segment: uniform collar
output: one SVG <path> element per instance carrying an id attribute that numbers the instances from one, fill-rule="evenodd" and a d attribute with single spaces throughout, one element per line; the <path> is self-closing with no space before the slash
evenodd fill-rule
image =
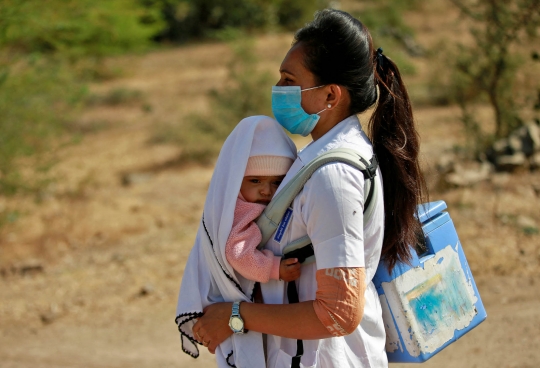
<path id="1" fill-rule="evenodd" d="M 336 125 L 318 140 L 311 142 L 298 153 L 298 159 L 305 165 L 320 155 L 331 149 L 342 146 L 344 143 L 357 141 L 359 136 L 363 133 L 360 123 L 356 115 L 352 115 L 347 118 Z"/>

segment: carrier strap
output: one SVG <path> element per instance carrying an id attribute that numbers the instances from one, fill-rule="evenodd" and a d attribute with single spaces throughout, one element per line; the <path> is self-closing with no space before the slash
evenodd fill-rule
<path id="1" fill-rule="evenodd" d="M 374 154 L 369 163 L 355 150 L 343 148 L 328 151 L 310 162 L 299 171 L 274 197 L 256 222 L 262 233 L 262 238 L 259 248 L 265 245 L 276 230 L 285 212 L 290 206 L 297 195 L 303 188 L 304 184 L 309 180 L 314 172 L 322 166 L 330 163 L 339 162 L 347 164 L 360 170 L 364 177 L 364 225 L 371 219 L 376 203 L 373 199 L 379 189 L 375 179 L 378 166 L 378 159 Z M 284 249 L 284 259 L 293 258 L 298 258 L 300 263 L 310 263 L 315 261 L 313 246 L 310 239 L 307 235 L 288 244 Z M 298 303 L 299 299 L 295 281 L 287 283 L 287 296 L 290 304 Z M 302 339 L 297 339 L 297 353 L 292 359 L 291 368 L 300 368 L 301 357 L 304 352 Z"/>
<path id="2" fill-rule="evenodd" d="M 304 184 L 309 180 L 314 172 L 322 166 L 330 163 L 341 162 L 356 168 L 361 171 L 364 177 L 364 225 L 371 219 L 377 201 L 371 200 L 376 197 L 379 187 L 376 183 L 375 179 L 378 166 L 378 162 L 377 158 L 374 154 L 369 162 L 359 153 L 353 149 L 343 148 L 339 148 L 330 150 L 320 155 L 305 166 L 277 193 L 258 219 L 257 224 L 261 231 L 262 237 L 259 249 L 267 243 L 278 227 L 281 220 L 285 212 L 299 192 L 303 189 Z"/>
<path id="3" fill-rule="evenodd" d="M 293 258 L 297 258 L 300 263 L 304 263 L 305 260 L 314 255 L 314 250 L 312 244 L 309 244 L 285 254 L 282 258 L 285 259 Z M 287 282 L 287 295 L 289 304 L 298 303 L 299 299 L 295 281 Z M 297 350 L 296 354 L 292 359 L 291 368 L 300 368 L 301 357 L 303 354 L 303 342 L 300 338 L 297 341 Z"/>
<path id="4" fill-rule="evenodd" d="M 289 304 L 297 303 L 299 302 L 297 290 L 295 281 L 291 281 L 293 282 L 288 282 L 287 289 L 287 293 Z M 301 358 L 303 354 L 303 342 L 300 338 L 297 341 L 297 350 L 296 354 L 292 359 L 291 368 L 299 368 L 300 366 Z"/>
<path id="5" fill-rule="evenodd" d="M 282 258 L 283 259 L 297 258 L 300 263 L 304 263 L 307 259 L 314 256 L 314 250 L 312 244 L 309 244 L 294 250 L 283 255 Z M 299 299 L 295 281 L 287 282 L 287 295 L 289 304 L 298 303 Z M 304 351 L 303 348 L 303 342 L 300 338 L 297 341 L 297 350 L 296 354 L 292 359 L 291 368 L 300 368 L 301 357 Z"/>
<path id="6" fill-rule="evenodd" d="M 311 243 L 309 244 L 291 251 L 282 256 L 282 260 L 283 259 L 297 258 L 300 263 L 304 263 L 309 257 L 314 256 L 314 251 L 313 246 Z"/>

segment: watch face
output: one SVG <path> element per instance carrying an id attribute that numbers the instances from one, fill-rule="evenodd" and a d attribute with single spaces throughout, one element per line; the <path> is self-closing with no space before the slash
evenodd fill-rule
<path id="1" fill-rule="evenodd" d="M 232 317 L 230 321 L 230 325 L 233 330 L 239 331 L 243 329 L 243 322 L 240 318 L 236 317 Z"/>

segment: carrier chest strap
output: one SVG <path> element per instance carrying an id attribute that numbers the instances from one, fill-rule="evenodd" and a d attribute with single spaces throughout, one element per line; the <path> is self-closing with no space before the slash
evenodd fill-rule
<path id="1" fill-rule="evenodd" d="M 371 184 L 369 192 L 365 198 L 364 209 L 364 214 L 366 214 L 366 211 L 369 207 L 370 211 L 368 214 L 370 217 L 372 214 L 373 207 L 371 204 L 375 190 L 375 178 L 377 170 L 379 165 L 378 160 L 376 155 L 374 154 L 372 158 L 368 164 L 362 156 L 358 158 L 366 165 L 366 169 L 361 171 L 366 181 L 369 180 Z"/>
<path id="2" fill-rule="evenodd" d="M 304 263 L 309 257 L 314 256 L 314 249 L 312 244 L 311 243 L 309 244 L 304 246 L 288 252 L 282 256 L 282 260 L 283 259 L 297 258 L 299 263 Z"/>
<path id="3" fill-rule="evenodd" d="M 375 182 L 375 178 L 378 166 L 378 161 L 375 154 L 369 162 L 356 152 L 348 149 L 336 149 L 327 152 L 306 165 L 273 199 L 257 223 L 261 229 L 263 240 L 261 244 L 265 244 L 278 225 L 286 210 L 314 172 L 323 165 L 334 162 L 342 162 L 359 169 L 364 177 L 364 225 L 371 218 L 375 205 L 373 199 L 378 187 Z M 297 258 L 300 263 L 310 263 L 315 261 L 314 249 L 307 235 L 292 242 L 285 247 L 283 259 Z M 290 304 L 299 302 L 298 292 L 295 281 L 287 282 L 287 297 Z M 297 351 L 291 362 L 291 368 L 299 368 L 304 351 L 302 339 L 297 339 Z"/>
<path id="4" fill-rule="evenodd" d="M 299 368 L 300 366 L 301 358 L 304 352 L 303 346 L 303 342 L 300 338 L 297 341 L 297 350 L 296 354 L 292 359 L 291 364 L 291 368 Z M 296 284 L 293 280 L 292 282 L 288 282 L 287 287 L 287 296 L 290 304 L 298 303 L 299 301 L 298 295 L 296 287 Z"/>
<path id="5" fill-rule="evenodd" d="M 364 225 L 371 219 L 376 203 L 373 199 L 377 197 L 377 193 L 379 189 L 375 179 L 379 162 L 374 154 L 369 162 L 356 151 L 348 148 L 340 148 L 330 150 L 319 156 L 306 165 L 277 193 L 258 219 L 257 224 L 261 231 L 262 237 L 259 247 L 264 246 L 275 232 L 285 212 L 290 206 L 297 194 L 302 190 L 304 185 L 311 177 L 316 170 L 327 164 L 339 162 L 356 168 L 361 171 L 364 177 Z"/>

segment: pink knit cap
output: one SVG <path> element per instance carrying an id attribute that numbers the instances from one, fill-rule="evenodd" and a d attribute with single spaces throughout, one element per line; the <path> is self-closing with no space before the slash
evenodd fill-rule
<path id="1" fill-rule="evenodd" d="M 282 127 L 274 120 L 269 118 L 265 118 L 264 123 L 257 124 L 256 129 L 253 133 L 251 140 L 251 145 L 246 167 L 244 172 L 244 176 L 278 176 L 285 175 L 297 157 L 296 148 L 291 140 L 285 133 Z"/>
<path id="2" fill-rule="evenodd" d="M 278 176 L 285 175 L 293 163 L 293 159 L 288 157 L 282 156 L 261 155 L 259 156 L 255 156 L 249 157 L 244 176 Z"/>

